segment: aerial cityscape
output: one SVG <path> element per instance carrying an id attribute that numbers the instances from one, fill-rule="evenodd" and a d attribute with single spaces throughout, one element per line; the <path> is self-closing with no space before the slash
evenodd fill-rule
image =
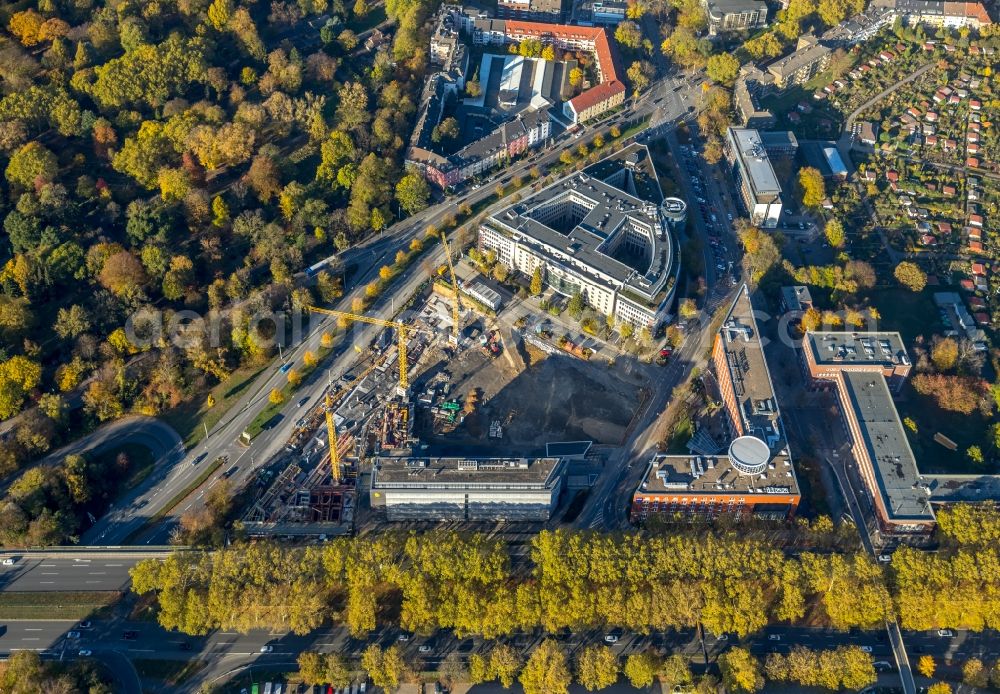
<path id="1" fill-rule="evenodd" d="M 390 694 L 775 693 L 958 694 L 1000 690 L 1000 341 L 1000 86 L 1000 5 L 991 0 L 353 0 L 19 0 L 0 4 L 0 694 Z"/>

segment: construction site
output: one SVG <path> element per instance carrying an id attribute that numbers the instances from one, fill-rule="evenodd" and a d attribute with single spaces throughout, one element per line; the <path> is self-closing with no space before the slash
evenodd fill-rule
<path id="1" fill-rule="evenodd" d="M 310 310 L 350 320 L 376 324 L 383 329 L 348 371 L 329 384 L 320 402 L 299 419 L 282 455 L 262 470 L 254 495 L 241 520 L 250 535 L 333 536 L 353 533 L 357 519 L 359 492 L 372 461 L 381 458 L 401 459 L 417 455 L 544 455 L 545 444 L 555 441 L 588 441 L 618 445 L 624 440 L 631 420 L 646 398 L 647 367 L 626 359 L 612 365 L 606 360 L 591 359 L 590 349 L 579 346 L 544 317 L 533 315 L 527 306 L 504 307 L 512 295 L 477 273 L 471 264 L 461 264 L 462 281 L 450 266 L 451 287 L 460 286 L 459 297 L 434 285 L 392 321 L 316 308 Z M 483 311 L 485 301 L 497 308 Z"/>

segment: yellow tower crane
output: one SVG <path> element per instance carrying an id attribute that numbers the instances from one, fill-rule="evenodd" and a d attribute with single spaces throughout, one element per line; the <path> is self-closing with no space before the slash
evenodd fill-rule
<path id="1" fill-rule="evenodd" d="M 329 446 L 332 477 L 333 484 L 338 484 L 341 479 L 341 468 L 336 431 L 335 426 L 332 401 L 328 391 L 325 397 L 325 414 Z"/>
<path id="2" fill-rule="evenodd" d="M 459 322 L 460 318 L 461 306 L 460 293 L 448 244 L 445 231 L 441 230 L 440 235 L 446 255 L 452 287 L 454 292 L 453 315 L 453 329 L 451 339 L 452 343 L 456 345 L 459 343 L 459 337 L 460 327 Z"/>
<path id="3" fill-rule="evenodd" d="M 307 306 L 306 310 L 345 319 L 354 320 L 383 327 L 393 328 L 397 331 L 398 341 L 399 381 L 398 391 L 401 396 L 408 397 L 409 393 L 407 356 L 406 355 L 407 333 L 410 329 L 402 323 L 329 309 Z"/>

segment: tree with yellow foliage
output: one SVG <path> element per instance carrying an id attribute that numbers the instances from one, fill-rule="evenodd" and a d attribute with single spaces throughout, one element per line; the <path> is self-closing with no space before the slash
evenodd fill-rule
<path id="1" fill-rule="evenodd" d="M 280 389 L 276 388 L 272 388 L 269 394 L 269 402 L 272 404 L 281 404 L 284 400 L 284 395 Z"/>

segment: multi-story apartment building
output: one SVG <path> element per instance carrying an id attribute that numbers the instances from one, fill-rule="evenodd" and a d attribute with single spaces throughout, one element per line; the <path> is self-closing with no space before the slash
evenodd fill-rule
<path id="1" fill-rule="evenodd" d="M 663 199 L 646 147 L 635 145 L 580 172 L 574 173 L 485 218 L 479 229 L 479 247 L 494 250 L 499 261 L 529 277 L 540 267 L 546 286 L 566 296 L 579 292 L 588 305 L 619 322 L 654 328 L 665 319 L 674 296 L 679 260 L 673 229 L 684 222 L 687 207 L 678 199 Z M 643 199 L 627 191 L 636 189 L 635 179 L 648 176 L 655 182 L 655 199 Z"/>
<path id="2" fill-rule="evenodd" d="M 758 131 L 744 128 L 728 128 L 725 144 L 725 154 L 735 181 L 738 187 L 743 205 L 752 222 L 764 228 L 777 228 L 782 209 L 781 188 L 767 152 Z"/>
<path id="3" fill-rule="evenodd" d="M 952 2 L 940 0 L 874 0 L 873 7 L 882 7 L 887 8 L 909 25 L 922 24 L 947 28 L 967 28 L 979 29 L 993 23 L 986 8 L 982 2 Z"/>
<path id="4" fill-rule="evenodd" d="M 768 9 L 766 3 L 760 0 L 702 0 L 707 14 L 709 35 L 738 31 L 749 31 L 766 27 L 768 19 Z"/>
<path id="5" fill-rule="evenodd" d="M 380 457 L 374 462 L 370 492 L 371 508 L 384 511 L 389 521 L 421 520 L 516 521 L 547 521 L 558 504 L 565 481 L 567 463 L 560 458 L 472 458 Z"/>
<path id="6" fill-rule="evenodd" d="M 558 23 L 562 16 L 562 8 L 560 0 L 497 0 L 497 16 L 501 18 L 508 18 Z"/>
<path id="7" fill-rule="evenodd" d="M 516 21 L 507 21 L 505 31 L 507 40 L 518 42 L 528 39 L 536 39 L 548 44 L 552 44 L 564 50 L 584 50 L 593 53 L 599 83 L 563 104 L 563 113 L 572 123 L 582 123 L 622 104 L 627 93 L 623 78 L 624 74 L 617 51 L 606 29 L 602 27 L 589 27 Z"/>
<path id="8" fill-rule="evenodd" d="M 453 155 L 443 156 L 432 151 L 429 147 L 411 146 L 407 152 L 406 163 L 422 172 L 429 181 L 442 188 L 454 186 L 498 166 L 529 149 L 542 146 L 551 135 L 551 120 L 548 108 L 520 113 L 512 120 L 504 123 L 486 136 L 466 146 Z"/>
<path id="9" fill-rule="evenodd" d="M 814 76 L 827 68 L 833 52 L 828 46 L 821 44 L 815 35 L 806 35 L 799 38 L 796 49 L 794 52 L 768 65 L 767 70 L 774 78 L 774 83 L 777 88 L 782 89 L 804 84 Z"/>

